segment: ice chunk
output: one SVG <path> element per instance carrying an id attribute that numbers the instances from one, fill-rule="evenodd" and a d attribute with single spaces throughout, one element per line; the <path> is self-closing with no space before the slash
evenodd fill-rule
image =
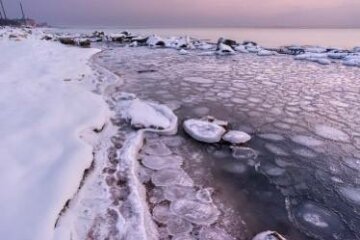
<path id="1" fill-rule="evenodd" d="M 164 188 L 164 195 L 167 200 L 172 201 L 179 199 L 186 198 L 188 199 L 193 198 L 195 197 L 195 193 L 194 189 L 190 187 L 178 186 L 169 186 Z"/>
<path id="2" fill-rule="evenodd" d="M 167 220 L 167 229 L 169 234 L 175 236 L 173 235 L 187 234 L 191 232 L 193 227 L 191 223 L 184 219 L 179 217 L 173 217 Z"/>
<path id="3" fill-rule="evenodd" d="M 190 53 L 186 50 L 184 49 L 180 49 L 182 50 L 179 50 L 178 54 L 179 52 L 179 55 L 187 55 Z"/>
<path id="4" fill-rule="evenodd" d="M 244 45 L 239 45 L 235 47 L 235 50 L 238 52 L 245 53 L 249 53 L 249 52 Z"/>
<path id="5" fill-rule="evenodd" d="M 236 239 L 231 236 L 224 230 L 217 227 L 205 227 L 200 230 L 199 239 L 200 240 L 234 240 Z"/>
<path id="6" fill-rule="evenodd" d="M 127 118 L 131 120 L 131 125 L 140 128 L 151 128 L 149 127 L 156 128 L 165 129 L 169 127 L 170 125 L 170 120 L 161 112 L 153 105 L 138 99 L 134 99 L 136 100 L 133 100 L 126 114 Z"/>
<path id="7" fill-rule="evenodd" d="M 212 200 L 211 195 L 213 191 L 213 189 L 211 188 L 204 188 L 206 189 L 201 189 L 196 192 L 196 199 L 200 201 L 200 202 L 207 203 L 212 203 Z"/>
<path id="8" fill-rule="evenodd" d="M 258 135 L 259 137 L 267 140 L 276 141 L 282 141 L 286 139 L 282 136 L 283 135 L 272 133 L 263 133 L 265 134 L 260 134 Z"/>
<path id="9" fill-rule="evenodd" d="M 285 238 L 278 233 L 274 231 L 264 231 L 266 232 L 262 232 L 256 235 L 252 240 L 286 240 Z"/>
<path id="10" fill-rule="evenodd" d="M 183 162 L 183 158 L 179 156 L 175 156 L 171 155 L 173 156 L 161 156 L 163 157 L 157 156 L 144 156 L 142 157 L 142 161 L 143 165 L 149 168 L 154 170 L 158 170 L 168 168 L 180 168 Z"/>
<path id="11" fill-rule="evenodd" d="M 214 123 L 207 122 L 202 120 L 190 119 L 191 120 L 186 120 L 184 123 L 184 129 L 190 136 L 199 141 L 209 143 L 216 143 L 220 141 L 222 136 L 226 132 L 224 128 Z"/>
<path id="12" fill-rule="evenodd" d="M 168 156 L 172 154 L 171 150 L 163 143 L 161 142 L 153 142 L 146 144 L 144 148 L 143 147 L 143 152 L 148 155 L 155 156 Z"/>
<path id="13" fill-rule="evenodd" d="M 170 206 L 164 205 L 156 205 L 153 210 L 152 213 L 153 219 L 158 222 L 166 224 L 170 218 L 172 218 L 175 216 L 170 212 L 169 207 Z"/>
<path id="14" fill-rule="evenodd" d="M 152 176 L 152 182 L 157 186 L 169 186 L 176 185 L 192 187 L 194 184 L 192 180 L 188 175 L 188 174 L 181 169 L 165 169 L 155 172 Z"/>
<path id="15" fill-rule="evenodd" d="M 341 194 L 347 199 L 357 204 L 360 204 L 360 187 L 354 187 L 348 186 L 346 187 L 341 187 L 340 190 Z"/>
<path id="16" fill-rule="evenodd" d="M 289 155 L 285 150 L 278 146 L 274 144 L 270 143 L 266 143 L 265 146 L 266 149 L 276 155 L 281 156 L 287 156 Z"/>
<path id="17" fill-rule="evenodd" d="M 296 136 L 291 137 L 291 140 L 296 143 L 300 144 L 304 146 L 311 147 L 315 147 L 323 145 L 323 141 L 317 139 L 309 136 L 300 135 L 296 135 Z"/>
<path id="18" fill-rule="evenodd" d="M 242 144 L 247 142 L 250 141 L 251 137 L 250 135 L 246 133 L 241 131 L 237 131 L 231 130 L 232 131 L 228 131 L 223 137 L 223 140 L 233 144 Z"/>
<path id="19" fill-rule="evenodd" d="M 171 211 L 175 214 L 195 224 L 202 225 L 211 225 L 217 220 L 220 213 L 218 209 L 214 206 L 210 204 L 201 203 L 197 201 L 184 199 L 180 199 L 175 201 L 171 203 L 170 208 Z"/>
<path id="20" fill-rule="evenodd" d="M 232 156 L 237 159 L 255 159 L 257 158 L 257 154 L 256 151 L 250 148 L 244 147 L 233 147 L 232 149 L 233 151 Z"/>
<path id="21" fill-rule="evenodd" d="M 344 142 L 348 142 L 350 141 L 350 137 L 344 132 L 343 131 L 330 126 L 317 124 L 319 125 L 315 125 L 314 129 L 316 134 L 324 138 L 331 140 Z"/>

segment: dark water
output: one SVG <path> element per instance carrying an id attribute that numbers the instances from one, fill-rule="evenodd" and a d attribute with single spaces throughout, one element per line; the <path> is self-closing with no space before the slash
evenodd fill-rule
<path id="1" fill-rule="evenodd" d="M 208 114 L 229 122 L 232 129 L 239 129 L 249 133 L 254 137 L 245 147 L 232 151 L 229 146 L 200 144 L 190 139 L 181 130 L 180 135 L 187 139 L 183 151 L 188 151 L 189 161 L 185 167 L 191 176 L 203 180 L 207 170 L 211 171 L 207 184 L 211 184 L 216 190 L 216 196 L 235 211 L 230 214 L 242 220 L 248 236 L 252 236 L 258 232 L 270 229 L 279 231 L 290 239 L 360 239 L 359 225 L 360 199 L 360 130 L 360 88 L 358 84 L 360 70 L 337 65 L 322 66 L 311 63 L 297 62 L 287 57 L 269 57 L 263 58 L 251 55 L 239 55 L 228 57 L 198 56 L 194 53 L 189 56 L 181 56 L 172 50 L 161 50 L 114 48 L 105 51 L 97 55 L 97 62 L 124 78 L 125 84 L 121 86 L 124 91 L 134 93 L 143 99 L 155 101 L 179 108 L 175 111 L 180 120 L 192 117 L 200 117 Z M 191 151 L 196 151 L 199 155 L 191 155 Z"/>

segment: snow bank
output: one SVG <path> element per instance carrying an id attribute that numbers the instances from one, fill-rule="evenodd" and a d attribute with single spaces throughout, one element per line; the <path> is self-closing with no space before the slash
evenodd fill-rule
<path id="1" fill-rule="evenodd" d="M 0 128 L 2 135 L 0 141 L 0 188 L 4 190 L 0 197 L 0 236 L 4 239 L 48 240 L 54 238 L 54 230 L 56 221 L 67 200 L 73 197 L 79 186 L 84 170 L 90 165 L 92 158 L 92 147 L 84 143 L 81 139 L 82 131 L 92 128 L 100 128 L 104 123 L 109 113 L 105 103 L 102 98 L 82 88 L 73 81 L 63 81 L 71 79 L 81 79 L 91 74 L 91 69 L 86 64 L 90 56 L 98 51 L 94 49 L 83 49 L 63 46 L 57 43 L 38 40 L 34 35 L 26 38 L 10 41 L 4 38 L 0 42 L 0 102 L 1 110 L 0 119 L 1 123 Z"/>

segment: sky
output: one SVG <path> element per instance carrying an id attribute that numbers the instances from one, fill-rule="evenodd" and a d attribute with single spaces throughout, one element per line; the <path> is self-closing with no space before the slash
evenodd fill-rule
<path id="1" fill-rule="evenodd" d="M 47 22 L 56 26 L 66 25 L 83 26 L 116 26 L 139 27 L 360 27 L 360 0 L 22 0 L 27 17 L 33 18 L 40 22 Z M 17 0 L 3 0 L 9 17 L 18 17 L 21 13 Z"/>

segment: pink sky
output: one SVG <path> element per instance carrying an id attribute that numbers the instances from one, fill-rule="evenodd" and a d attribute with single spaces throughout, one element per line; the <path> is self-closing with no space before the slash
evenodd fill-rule
<path id="1" fill-rule="evenodd" d="M 317 26 L 334 26 L 343 27 L 355 26 L 360 27 L 360 0 L 100 0 L 99 0 L 23 0 L 28 16 L 55 24 L 86 24 L 132 26 L 183 26 L 187 27 L 196 26 L 306 26 L 310 27 Z M 8 8 L 9 15 L 14 16 L 19 13 L 17 1 L 11 0 L 3 0 Z"/>

